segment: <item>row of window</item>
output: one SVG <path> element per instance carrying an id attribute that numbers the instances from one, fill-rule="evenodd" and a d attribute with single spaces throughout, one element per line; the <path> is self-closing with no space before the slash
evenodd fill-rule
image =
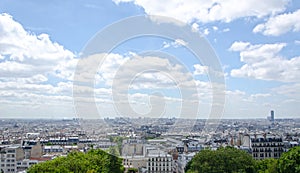
<path id="1" fill-rule="evenodd" d="M 16 165 L 14 164 L 6 164 L 6 167 L 14 167 Z M 5 167 L 5 164 L 1 164 L 1 167 Z"/>
<path id="2" fill-rule="evenodd" d="M 15 169 L 7 169 L 8 172 L 15 172 Z"/>
<path id="3" fill-rule="evenodd" d="M 7 150 L 7 153 L 15 153 L 15 150 Z"/>
<path id="4" fill-rule="evenodd" d="M 263 154 L 265 153 L 261 153 L 259 154 L 255 153 L 254 152 L 253 157 L 257 158 L 258 156 L 262 158 L 265 157 L 272 157 L 272 155 L 271 153 L 267 153 Z M 274 153 L 274 156 L 273 157 L 280 157 L 281 154 L 279 153 Z"/>
<path id="5" fill-rule="evenodd" d="M 158 167 L 154 168 L 155 167 L 150 167 L 149 166 L 148 171 L 154 171 L 158 172 L 156 171 L 162 172 L 167 171 L 171 171 L 171 169 L 166 168 L 168 169 L 162 168 L 164 169 L 159 169 Z"/>
<path id="6" fill-rule="evenodd" d="M 6 158 L 14 158 L 15 156 L 15 154 L 6 154 Z M 5 156 L 2 156 L 3 159 Z"/>
<path id="7" fill-rule="evenodd" d="M 158 162 L 159 161 L 163 161 L 163 162 L 165 161 L 168 162 L 166 161 L 170 162 L 171 160 L 171 158 L 151 158 L 150 160 L 150 157 L 148 161 L 154 161 Z"/>
<path id="8" fill-rule="evenodd" d="M 169 166 L 169 163 L 167 161 L 166 164 L 164 162 L 163 164 L 159 163 L 154 164 L 154 162 L 152 162 L 152 166 L 156 165 L 157 166 Z M 148 166 L 151 166 L 151 163 L 149 161 Z"/>
<path id="9" fill-rule="evenodd" d="M 15 160 L 13 159 L 7 159 L 6 162 L 15 162 Z"/>
<path id="10" fill-rule="evenodd" d="M 283 144 L 281 143 L 252 143 L 252 146 L 255 147 L 272 147 L 283 146 Z"/>
<path id="11" fill-rule="evenodd" d="M 283 152 L 283 148 L 255 148 L 254 147 L 253 152 L 279 152 L 277 151 L 282 152 Z"/>

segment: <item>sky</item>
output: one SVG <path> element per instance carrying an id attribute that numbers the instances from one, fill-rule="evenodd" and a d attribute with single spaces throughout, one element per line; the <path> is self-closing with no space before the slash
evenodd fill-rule
<path id="1" fill-rule="evenodd" d="M 206 118 L 215 113 L 220 118 L 265 118 L 270 115 L 270 110 L 275 110 L 275 118 L 300 118 L 300 2 L 295 0 L 224 0 L 188 0 L 184 1 L 174 0 L 161 1 L 155 0 L 94 0 L 34 1 L 0 0 L 0 118 L 62 118 L 66 117 L 97 118 L 126 116 L 133 117 L 149 117 Z M 87 57 L 82 56 L 89 47 L 91 42 L 106 29 L 110 29 L 130 17 L 139 16 L 147 17 L 156 22 L 152 15 L 164 16 L 179 21 L 203 38 L 214 51 L 221 69 L 225 87 L 224 92 L 215 93 L 214 87 L 218 88 L 221 84 L 215 83 L 210 75 L 211 66 L 200 59 L 189 49 L 191 45 L 187 38 L 171 38 L 152 35 L 144 35 L 128 39 L 115 45 L 109 52 L 97 52 Z M 85 79 L 82 74 L 97 66 L 97 70 L 92 79 L 94 86 L 82 85 L 74 90 L 74 82 L 79 68 L 78 64 L 83 58 L 85 65 L 80 74 Z M 145 29 L 143 25 L 126 25 L 117 29 L 118 34 L 108 36 L 113 39 L 132 31 Z M 224 94 L 225 102 L 214 102 L 213 98 L 222 99 Z M 96 103 L 97 113 L 91 112 L 93 103 Z M 108 40 L 100 40 L 100 45 L 109 45 Z M 214 105 L 218 105 L 218 111 L 214 112 Z M 203 47 L 199 47 L 200 51 L 206 52 Z M 205 54 L 207 61 L 212 60 Z"/>

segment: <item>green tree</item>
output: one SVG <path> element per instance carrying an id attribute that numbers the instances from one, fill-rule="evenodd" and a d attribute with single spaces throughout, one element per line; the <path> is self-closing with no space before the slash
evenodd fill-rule
<path id="1" fill-rule="evenodd" d="M 104 151 L 100 150 L 91 150 L 87 153 L 77 152 L 73 152 L 69 153 L 66 157 L 58 157 L 52 160 L 37 164 L 33 166 L 28 169 L 28 173 L 40 173 L 38 172 L 48 173 L 52 172 L 57 173 L 96 173 L 94 172 L 101 173 L 112 173 L 110 172 L 119 173 L 124 173 L 124 168 L 122 165 L 122 160 L 116 156 L 110 155 Z"/>
<path id="2" fill-rule="evenodd" d="M 278 168 L 280 173 L 300 173 L 300 146 L 292 148 L 287 152 L 285 153 L 279 158 L 278 163 Z"/>
<path id="3" fill-rule="evenodd" d="M 256 163 L 256 169 L 258 173 L 278 173 L 277 164 L 278 160 L 271 158 L 269 159 L 257 160 Z"/>
<path id="4" fill-rule="evenodd" d="M 138 171 L 138 169 L 136 168 L 128 168 L 127 172 L 125 173 L 137 173 Z"/>
<path id="5" fill-rule="evenodd" d="M 114 137 L 110 136 L 109 138 L 111 143 L 112 142 L 113 142 L 117 144 L 117 146 L 116 146 L 118 151 L 117 154 L 118 152 L 117 156 L 119 154 L 120 155 L 122 151 L 122 143 L 124 139 L 127 139 L 125 137 L 117 136 Z"/>
<path id="6" fill-rule="evenodd" d="M 219 148 L 219 149 L 215 151 L 211 150 L 203 150 L 196 154 L 194 158 L 187 164 L 186 171 L 188 173 L 226 173 L 243 172 L 252 173 L 250 172 L 255 172 L 255 161 L 250 154 L 249 154 L 244 151 L 230 147 L 225 147 L 227 148 Z"/>

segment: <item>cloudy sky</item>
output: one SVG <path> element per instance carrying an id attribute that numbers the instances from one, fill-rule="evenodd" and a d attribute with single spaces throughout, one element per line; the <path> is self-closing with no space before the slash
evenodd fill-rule
<path id="1" fill-rule="evenodd" d="M 270 110 L 275 110 L 275 116 L 282 118 L 299 117 L 300 91 L 300 2 L 295 0 L 228 0 L 224 1 L 216 0 L 188 0 L 184 1 L 170 0 L 164 2 L 156 0 L 98 0 L 33 1 L 0 0 L 0 118 L 51 118 L 76 117 L 77 108 L 74 104 L 73 90 L 74 73 L 85 47 L 94 36 L 109 26 L 125 18 L 140 15 L 157 15 L 175 18 L 191 27 L 193 31 L 198 33 L 206 39 L 214 50 L 219 60 L 225 80 L 226 92 L 223 118 L 263 118 L 269 115 Z M 153 36 L 143 36 L 127 40 L 116 46 L 109 52 L 100 52 L 87 58 L 86 66 L 83 70 L 90 71 L 90 65 L 105 57 L 98 69 L 94 79 L 94 87 L 82 86 L 76 90 L 74 94 L 79 97 L 83 107 L 88 107 L 91 100 L 84 94 L 92 89 L 93 93 L 93 101 L 96 103 L 99 115 L 94 115 L 87 110 L 79 115 L 92 118 L 120 116 L 124 114 L 129 116 L 172 117 L 207 118 L 212 109 L 213 85 L 208 74 L 210 67 L 197 59 L 187 48 L 189 43 L 184 38 L 172 39 Z M 151 51 L 160 52 L 155 54 L 144 54 Z M 120 34 L 125 28 L 119 28 Z M 197 116 L 193 107 L 197 107 Z"/>

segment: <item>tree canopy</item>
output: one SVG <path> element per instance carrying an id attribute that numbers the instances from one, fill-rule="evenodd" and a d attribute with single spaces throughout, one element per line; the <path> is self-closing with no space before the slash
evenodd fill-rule
<path id="1" fill-rule="evenodd" d="M 282 155 L 278 161 L 278 166 L 279 172 L 284 173 L 300 173 L 300 148 L 299 146 L 291 149 L 287 152 Z"/>
<path id="2" fill-rule="evenodd" d="M 300 146 L 292 148 L 287 152 L 285 153 L 278 159 L 273 159 L 273 158 L 261 160 L 254 160 L 251 155 L 243 151 L 231 147 L 221 148 L 215 151 L 209 150 L 204 150 L 199 152 L 188 164 L 186 168 L 186 173 L 203 173 L 201 172 L 210 173 L 221 173 L 225 172 L 230 173 L 239 172 L 243 172 L 272 173 L 300 173 Z"/>
<path id="3" fill-rule="evenodd" d="M 52 160 L 37 164 L 29 168 L 28 173 L 38 173 L 42 172 L 47 173 L 95 173 L 123 173 L 125 168 L 122 165 L 122 160 L 115 156 L 109 154 L 104 151 L 100 150 L 91 150 L 87 153 L 77 152 L 73 152 L 69 153 L 66 157 L 58 157 Z"/>
<path id="4" fill-rule="evenodd" d="M 268 158 L 270 159 L 257 160 L 256 163 L 256 169 L 258 173 L 278 173 L 278 169 L 277 166 L 278 160 L 273 158 Z"/>
<path id="5" fill-rule="evenodd" d="M 212 150 L 203 150 L 196 154 L 194 158 L 189 162 L 186 168 L 186 172 L 189 173 L 216 173 L 220 172 L 224 173 L 239 172 L 255 172 L 255 161 L 250 154 L 249 154 L 244 151 L 230 147 L 225 147 L 227 148 L 218 148 L 220 149 L 214 151 Z"/>

